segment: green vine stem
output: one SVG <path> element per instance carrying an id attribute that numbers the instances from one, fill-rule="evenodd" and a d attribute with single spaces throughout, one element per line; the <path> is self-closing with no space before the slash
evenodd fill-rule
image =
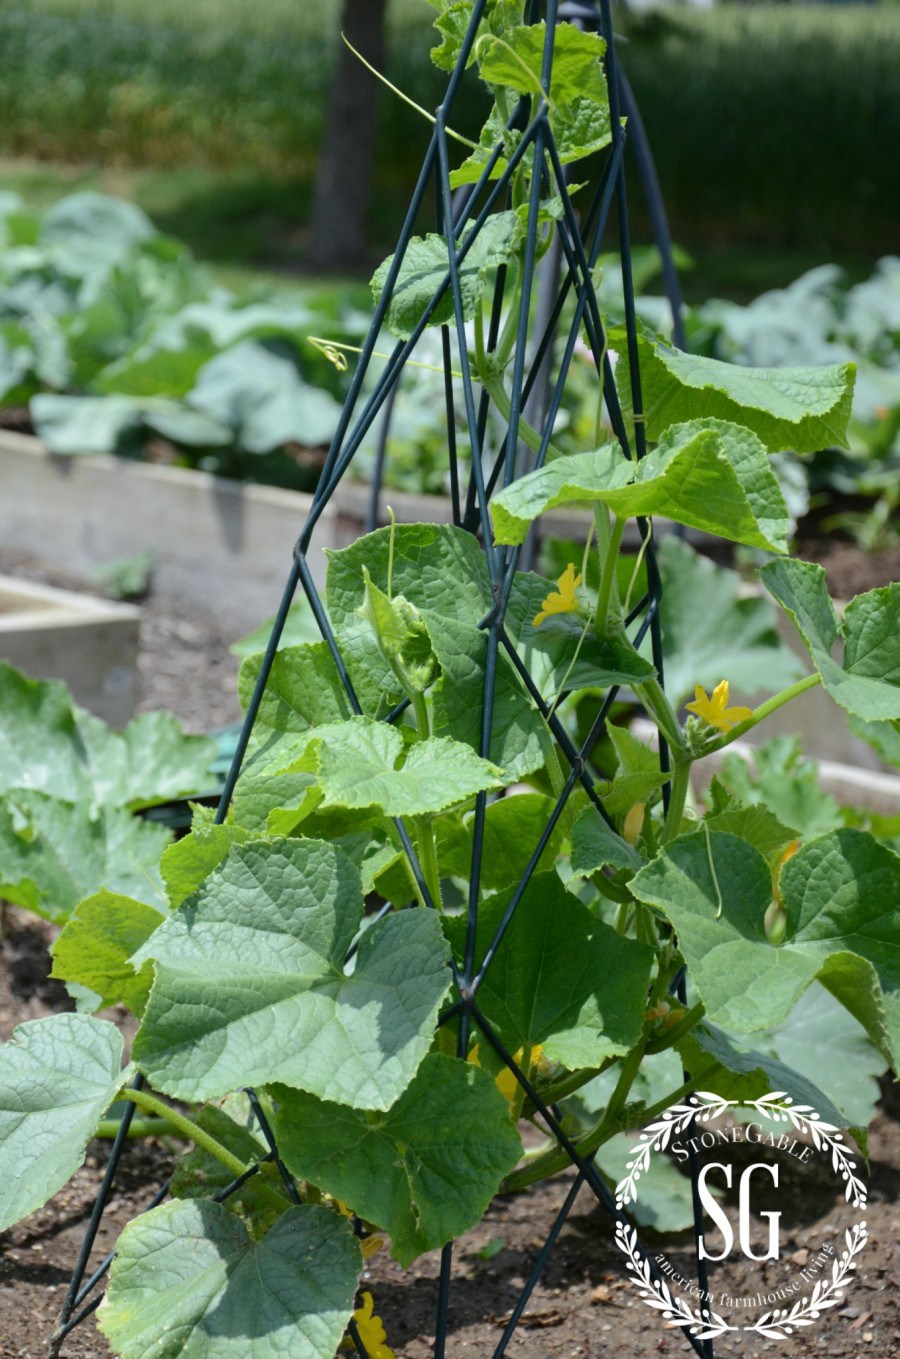
<path id="1" fill-rule="evenodd" d="M 127 1086 L 121 1089 L 115 1099 L 129 1101 L 149 1114 L 165 1120 L 171 1127 L 172 1133 L 192 1142 L 210 1154 L 228 1169 L 236 1178 L 245 1174 L 251 1167 L 231 1152 L 226 1147 L 189 1117 L 172 1108 L 159 1098 L 148 1091 Z M 255 1186 L 268 1201 L 281 1208 L 287 1206 L 284 1197 L 264 1180 L 260 1178 Z"/>
<path id="2" fill-rule="evenodd" d="M 631 687 L 650 715 L 672 749 L 687 756 L 688 752 L 683 731 L 667 697 L 656 677 L 644 681 L 632 683 Z M 629 641 L 623 628 L 619 640 Z"/>
<path id="3" fill-rule="evenodd" d="M 665 822 L 660 838 L 661 843 L 666 843 L 678 835 L 684 813 L 693 761 L 677 751 L 673 764 L 669 804 Z"/>
<path id="4" fill-rule="evenodd" d="M 598 636 L 604 638 L 608 636 L 611 620 L 611 610 L 615 610 L 617 624 L 621 626 L 618 609 L 617 565 L 620 547 L 626 521 L 617 514 L 610 529 L 606 509 L 601 504 L 595 512 L 595 521 L 600 549 L 603 557 L 595 622 L 595 629 Z"/>
<path id="5" fill-rule="evenodd" d="M 537 1092 L 545 1105 L 551 1105 L 572 1094 L 608 1069 L 618 1059 L 610 1056 L 599 1066 L 566 1073 L 546 1086 L 538 1088 Z M 526 1113 L 533 1112 L 529 1102 L 526 1106 Z"/>
<path id="6" fill-rule="evenodd" d="M 127 1134 L 128 1139 L 151 1137 L 169 1137 L 180 1134 L 170 1119 L 151 1117 L 146 1118 L 134 1117 L 130 1122 Z M 93 1136 L 100 1139 L 112 1140 L 118 1133 L 121 1125 L 120 1119 L 104 1119 L 97 1125 Z"/>
<path id="7" fill-rule="evenodd" d="M 678 1021 L 665 1030 L 655 1039 L 647 1042 L 646 1055 L 655 1055 L 672 1047 L 696 1026 L 705 1014 L 705 1006 L 700 1002 L 684 1013 Z"/>
<path id="8" fill-rule="evenodd" d="M 170 1124 L 173 1132 L 207 1151 L 236 1176 L 244 1174 L 249 1167 L 195 1122 L 188 1117 L 173 1109 L 156 1096 L 145 1090 L 126 1087 L 120 1090 L 117 1099 L 127 1100 L 148 1113 L 167 1120 Z"/>
<path id="9" fill-rule="evenodd" d="M 415 817 L 416 839 L 420 863 L 424 879 L 433 903 L 439 910 L 443 907 L 440 882 L 440 875 L 432 822 L 432 817 L 425 815 Z"/>
<path id="10" fill-rule="evenodd" d="M 476 363 L 479 380 L 492 399 L 502 417 L 508 421 L 511 415 L 511 401 L 497 372 L 492 369 L 493 356 L 487 356 L 482 363 L 478 363 L 476 353 Z M 520 414 L 518 426 L 518 435 L 522 442 L 535 453 L 539 453 L 543 442 L 541 436 Z M 548 450 L 549 454 L 555 457 L 561 455 L 560 451 L 551 444 Z"/>
<path id="11" fill-rule="evenodd" d="M 752 711 L 751 716 L 738 723 L 728 731 L 704 744 L 694 758 L 699 759 L 726 747 L 756 726 L 768 716 L 795 698 L 820 684 L 821 676 L 815 672 L 789 686 L 761 704 Z"/>
<path id="12" fill-rule="evenodd" d="M 502 1194 L 519 1192 L 531 1184 L 564 1170 L 572 1164 L 569 1154 L 563 1149 L 554 1146 L 507 1176 L 500 1188 Z M 595 1127 L 575 1142 L 576 1151 L 582 1159 L 591 1156 L 617 1133 L 625 1130 L 624 1104 L 614 1123 L 609 1121 L 608 1110 Z M 718 1067 L 718 1063 L 713 1062 L 651 1106 L 641 1111 L 641 1121 L 647 1123 L 703 1085 Z M 643 1045 L 639 1044 L 637 1050 L 643 1055 Z"/>

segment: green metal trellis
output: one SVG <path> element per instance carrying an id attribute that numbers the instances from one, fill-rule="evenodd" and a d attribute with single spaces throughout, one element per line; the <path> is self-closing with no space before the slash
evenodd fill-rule
<path id="1" fill-rule="evenodd" d="M 489 754 L 499 656 L 505 654 L 569 764 L 566 781 L 479 968 L 474 964 L 487 794 L 477 794 L 464 952 L 451 964 L 457 998 L 441 1020 L 459 1019 L 459 1053 L 466 1054 L 470 1027 L 474 1022 L 515 1078 L 547 1128 L 565 1150 L 578 1172 L 492 1355 L 499 1359 L 507 1348 L 581 1188 L 587 1185 L 612 1218 L 624 1220 L 590 1156 L 582 1157 L 562 1125 L 558 1109 L 546 1105 L 480 1010 L 478 992 L 571 793 L 579 785 L 608 822 L 590 760 L 619 689 L 610 689 L 584 741 L 578 746 L 539 692 L 504 623 L 515 574 L 533 561 L 534 540 L 512 549 L 493 545 L 489 507 L 494 488 L 509 485 L 523 470 L 518 424 L 526 407 L 541 433 L 541 446 L 529 465 L 539 468 L 546 457 L 578 337 L 585 330 L 615 435 L 626 452 L 630 442 L 619 402 L 592 276 L 613 211 L 618 222 L 635 436 L 635 457 L 645 453 L 625 180 L 624 110 L 664 267 L 664 281 L 672 308 L 675 343 L 683 346 L 678 283 L 655 174 L 633 97 L 617 60 L 609 0 L 529 0 L 529 22 L 548 22 L 541 84 L 549 90 L 555 25 L 564 21 L 599 30 L 605 38 L 612 138 L 589 208 L 579 222 L 543 102 L 527 123 L 524 100 L 516 114 L 520 139 L 507 167 L 492 181 L 502 147 L 496 147 L 476 185 L 466 194 L 451 195 L 447 126 L 487 0 L 476 0 L 458 61 L 450 78 L 397 247 L 305 525 L 295 546 L 291 568 L 218 811 L 219 821 L 226 815 L 291 604 L 301 587 L 333 658 L 353 712 L 362 710 L 307 562 L 317 523 L 372 425 L 381 422 L 369 527 L 377 522 L 392 403 L 405 368 L 435 310 L 447 297 L 452 300 L 453 322 L 442 326 L 453 525 L 480 537 L 493 592 L 493 606 L 482 621 L 487 647 L 480 754 Z M 489 395 L 479 391 L 469 369 L 459 270 L 495 207 L 503 207 L 516 166 L 529 153 L 535 157 L 506 436 L 491 450 L 487 436 Z M 367 396 L 363 388 L 407 247 L 432 183 L 439 226 L 447 241 L 449 268 L 408 339 L 398 343 Z M 134 1105 L 128 1108 L 115 1141 L 54 1340 L 57 1355 L 66 1336 L 99 1305 L 98 1288 L 112 1259 L 111 1255 L 85 1280 L 89 1258 L 122 1154 Z M 649 634 L 655 667 L 662 678 L 663 662 L 659 610 L 662 590 L 649 521 L 638 521 L 646 549 L 648 589 L 626 620 L 636 646 Z M 452 1297 L 453 1243 L 443 1249 L 436 1301 L 434 1359 L 444 1359 Z M 540 192 L 549 186 L 562 200 L 563 212 L 541 275 L 536 262 Z M 466 480 L 455 427 L 451 355 L 453 334 L 462 371 L 466 439 L 470 452 Z M 269 1154 L 295 1202 L 298 1195 L 255 1094 L 248 1092 Z M 415 849 L 401 817 L 394 822 L 423 900 L 434 907 Z M 488 332 L 488 348 L 496 344 L 507 281 L 503 267 L 498 271 Z M 686 1333 L 685 1340 L 702 1359 L 713 1359 L 713 1343 Z M 691 1153 L 696 1235 L 701 1226 L 695 1153 Z M 533 334 L 531 300 L 538 287 L 542 295 Z M 365 1348 L 352 1322 L 350 1332 L 360 1358 L 366 1359 Z M 220 1201 L 239 1189 L 246 1175 L 216 1195 Z M 707 1288 L 704 1263 L 698 1259 L 699 1288 Z M 661 741 L 660 768 L 668 769 L 668 751 Z M 395 722 L 406 708 L 404 702 L 384 719 Z M 575 304 L 564 330 L 561 322 L 567 302 Z M 684 1000 L 684 976 L 675 987 Z M 150 1207 L 166 1196 L 164 1185 Z"/>

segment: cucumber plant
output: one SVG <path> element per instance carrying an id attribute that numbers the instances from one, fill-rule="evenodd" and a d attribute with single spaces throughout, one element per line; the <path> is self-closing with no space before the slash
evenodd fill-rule
<path id="1" fill-rule="evenodd" d="M 604 328 L 563 168 L 622 139 L 610 55 L 598 35 L 542 22 L 518 0 L 437 0 L 441 66 L 475 65 L 495 100 L 481 139 L 450 172 L 445 108 L 438 112 L 429 163 L 441 170 L 444 232 L 412 238 L 375 273 L 376 314 L 359 381 L 383 322 L 398 337 L 396 372 L 427 325 L 454 330 L 467 416 L 447 437 L 469 460 L 469 499 L 455 498 L 456 524 L 389 525 L 330 555 L 323 600 L 303 561 L 315 518 L 354 453 L 347 414 L 331 451 L 291 580 L 304 582 L 322 638 L 246 658 L 240 680 L 254 732 L 228 806 L 215 818 L 198 809 L 191 833 L 161 856 L 165 904 L 105 890 L 81 902 L 55 945 L 54 975 L 130 1008 L 140 1023 L 125 1067 L 119 1030 L 84 1010 L 22 1025 L 0 1056 L 0 1226 L 33 1211 L 80 1166 L 86 1142 L 115 1100 L 166 1120 L 194 1143 L 172 1179 L 171 1197 L 123 1230 L 97 1323 L 121 1359 L 235 1359 L 279 1353 L 329 1359 L 348 1332 L 359 1353 L 390 1354 L 369 1293 L 356 1303 L 364 1257 L 380 1239 L 403 1266 L 476 1224 L 491 1201 L 576 1161 L 598 1183 L 590 1158 L 623 1130 L 697 1088 L 750 1099 L 777 1087 L 844 1127 L 851 1121 L 807 1075 L 752 1047 L 821 983 L 896 1069 L 900 1032 L 897 965 L 900 858 L 865 831 L 844 827 L 811 837 L 715 783 L 703 809 L 691 797 L 691 769 L 815 685 L 864 721 L 900 723 L 899 586 L 860 595 L 838 619 L 819 569 L 787 555 L 788 513 L 768 456 L 840 441 L 851 409 L 852 366 L 755 372 L 680 353 L 650 333 Z M 673 706 L 635 628 L 653 555 L 648 518 L 657 515 L 772 555 L 760 579 L 796 624 L 810 654 L 809 668 L 752 709 L 732 701 L 727 674 L 697 685 L 686 715 Z M 561 375 L 582 332 L 597 364 L 597 424 L 589 448 L 563 454 L 553 447 L 554 401 L 540 428 L 521 413 L 536 255 L 559 230 L 580 276 Z M 519 570 L 519 547 L 542 514 L 569 503 L 591 509 L 583 554 L 554 579 Z M 583 738 L 573 715 L 583 697 L 633 693 L 657 728 L 657 744 L 608 723 L 616 767 L 603 779 L 590 761 L 607 708 Z M 675 1083 L 649 1096 L 644 1074 L 663 1053 L 676 1059 Z M 454 220 L 449 188 L 474 183 L 478 216 Z M 522 1159 L 521 1120 L 543 1128 L 546 1143 Z M 624 526 L 637 517 L 643 540 L 637 560 L 623 553 Z M 517 476 L 520 444 L 534 453 L 531 469 Z M 480 442 L 499 422 L 505 432 L 492 450 Z"/>

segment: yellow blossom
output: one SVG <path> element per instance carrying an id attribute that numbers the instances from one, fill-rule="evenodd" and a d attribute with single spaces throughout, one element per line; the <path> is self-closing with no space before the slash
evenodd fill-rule
<path id="1" fill-rule="evenodd" d="M 783 901 L 780 886 L 781 871 L 785 863 L 798 852 L 801 847 L 801 839 L 794 839 L 788 843 L 776 863 L 772 873 L 773 891 L 773 897 L 778 906 L 783 906 Z"/>
<path id="2" fill-rule="evenodd" d="M 512 1107 L 516 1097 L 517 1093 L 521 1088 L 515 1075 L 510 1068 L 504 1067 L 495 1077 L 495 1084 L 500 1092 Z M 528 1077 L 532 1068 L 539 1063 L 544 1063 L 542 1045 L 538 1044 L 531 1049 L 531 1058 L 529 1070 L 524 1070 L 524 1075 Z M 470 1049 L 467 1060 L 477 1066 L 481 1067 L 479 1052 L 479 1045 L 476 1044 Z M 513 1061 L 522 1069 L 522 1062 L 525 1055 L 525 1049 L 521 1048 L 514 1054 Z"/>
<path id="3" fill-rule="evenodd" d="M 533 620 L 533 626 L 539 626 L 547 617 L 558 614 L 577 612 L 578 605 L 576 597 L 576 591 L 582 580 L 581 573 L 576 576 L 574 564 L 569 563 L 564 572 L 557 581 L 558 591 L 551 591 L 544 600 L 540 611 Z"/>
<path id="4" fill-rule="evenodd" d="M 394 1351 L 385 1344 L 386 1333 L 380 1318 L 373 1313 L 374 1304 L 372 1294 L 367 1291 L 362 1294 L 363 1306 L 353 1311 L 353 1320 L 356 1325 L 360 1339 L 370 1359 L 395 1359 Z"/>
<path id="5" fill-rule="evenodd" d="M 623 838 L 631 845 L 635 845 L 642 831 L 645 817 L 646 803 L 638 802 L 633 804 L 626 816 L 623 825 Z"/>
<path id="6" fill-rule="evenodd" d="M 734 725 L 752 716 L 752 710 L 744 706 L 728 707 L 729 697 L 729 682 L 724 678 L 714 689 L 712 695 L 708 697 L 702 685 L 697 685 L 695 691 L 695 701 L 686 705 L 687 710 L 693 712 L 709 725 L 723 732 L 728 732 Z"/>

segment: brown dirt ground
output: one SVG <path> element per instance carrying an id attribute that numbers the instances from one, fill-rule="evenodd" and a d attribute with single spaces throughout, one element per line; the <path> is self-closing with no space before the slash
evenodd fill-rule
<path id="1" fill-rule="evenodd" d="M 543 1359 L 547 1356 L 614 1356 L 619 1359 L 690 1355 L 682 1335 L 662 1327 L 628 1281 L 623 1258 L 614 1246 L 608 1220 L 587 1189 L 581 1191 L 508 1350 L 513 1359 Z M 827 1355 L 831 1359 L 892 1359 L 900 1350 L 900 1100 L 897 1087 L 885 1084 L 882 1104 L 870 1129 L 869 1242 L 862 1257 L 860 1275 L 843 1308 L 828 1314 L 805 1334 L 779 1343 L 746 1336 L 741 1346 L 716 1342 L 717 1359 L 759 1359 Z M 461 1239 L 456 1248 L 447 1349 L 448 1359 L 490 1356 L 571 1184 L 571 1171 L 518 1196 L 496 1200 L 482 1223 Z M 39 1359 L 46 1351 L 106 1161 L 109 1144 L 93 1142 L 85 1165 L 50 1203 L 0 1237 L 0 1359 Z M 383 1252 L 370 1261 L 363 1281 L 372 1291 L 397 1359 L 426 1359 L 432 1352 L 439 1255 L 427 1254 L 405 1272 Z M 59 985 L 47 979 L 47 944 L 53 930 L 24 913 L 11 908 L 6 937 L 0 947 L 0 1038 L 7 1038 L 16 1024 L 66 1007 L 67 998 Z M 129 1144 L 95 1250 L 95 1263 L 111 1248 L 121 1227 L 147 1204 L 171 1167 L 171 1150 L 153 1141 Z M 829 1180 L 804 1184 L 806 1212 L 788 1244 L 789 1252 L 803 1251 L 840 1217 L 842 1200 Z M 110 1351 L 91 1318 L 64 1343 L 63 1359 L 110 1359 Z M 691 1272 L 689 1239 L 682 1237 L 658 1238 L 656 1243 L 683 1272 Z M 482 1254 L 489 1245 L 498 1251 L 486 1260 Z M 717 1278 L 722 1287 L 730 1282 L 727 1272 Z"/>

